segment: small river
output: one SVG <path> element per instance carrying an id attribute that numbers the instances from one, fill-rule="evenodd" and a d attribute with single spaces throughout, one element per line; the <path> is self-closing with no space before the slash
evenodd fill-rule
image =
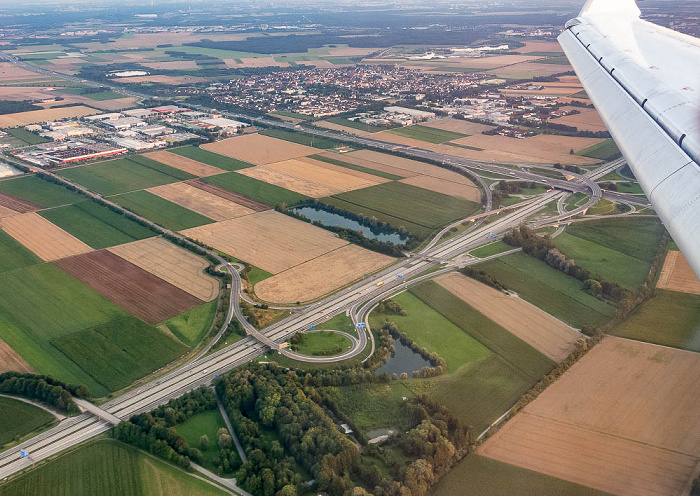
<path id="1" fill-rule="evenodd" d="M 391 376 L 394 372 L 399 375 L 405 372 L 411 378 L 413 371 L 418 371 L 427 366 L 431 366 L 430 362 L 426 360 L 419 354 L 412 351 L 411 348 L 403 344 L 398 340 L 394 340 L 394 353 L 388 358 L 386 362 L 376 369 L 376 374 L 381 374 L 385 372 Z"/>
<path id="2" fill-rule="evenodd" d="M 362 232 L 364 236 L 370 239 L 375 239 L 381 242 L 387 242 L 392 243 L 398 246 L 405 244 L 407 240 L 407 236 L 403 236 L 397 233 L 389 233 L 381 232 L 368 226 L 364 226 L 357 221 L 346 217 L 337 213 L 333 213 L 314 207 L 300 207 L 291 210 L 294 212 L 303 215 L 311 221 L 319 222 L 327 226 L 335 226 Z"/>

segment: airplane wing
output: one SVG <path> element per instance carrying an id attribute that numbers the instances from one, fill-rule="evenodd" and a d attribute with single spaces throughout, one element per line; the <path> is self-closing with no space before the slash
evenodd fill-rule
<path id="1" fill-rule="evenodd" d="M 589 0 L 577 18 L 570 20 L 558 39 L 590 98 L 662 221 L 698 276 L 700 270 L 700 40 L 642 20 L 635 0 Z"/>

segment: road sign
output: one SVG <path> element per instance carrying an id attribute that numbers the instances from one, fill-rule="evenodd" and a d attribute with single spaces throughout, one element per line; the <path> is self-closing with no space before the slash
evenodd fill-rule
<path id="1" fill-rule="evenodd" d="M 495 238 L 498 236 L 494 233 L 490 233 L 489 236 L 493 238 Z"/>
<path id="2" fill-rule="evenodd" d="M 29 459 L 29 454 L 23 450 L 20 450 L 20 453 L 21 457 L 28 459 Z"/>
<path id="3" fill-rule="evenodd" d="M 310 329 L 313 330 L 315 329 L 315 325 L 310 325 Z"/>
<path id="4" fill-rule="evenodd" d="M 397 275 L 397 278 L 401 280 L 403 280 L 403 275 Z"/>
<path id="5" fill-rule="evenodd" d="M 357 323 L 356 326 L 358 328 L 365 328 L 366 326 L 366 324 L 361 322 L 362 323 Z"/>
<path id="6" fill-rule="evenodd" d="M 215 378 L 218 378 L 218 374 L 215 374 Z"/>

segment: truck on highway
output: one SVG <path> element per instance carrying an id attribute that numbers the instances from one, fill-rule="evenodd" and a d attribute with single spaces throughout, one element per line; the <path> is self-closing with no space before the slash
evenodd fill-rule
<path id="1" fill-rule="evenodd" d="M 378 287 L 383 285 L 384 284 L 383 280 L 382 282 L 379 282 L 375 285 Z"/>

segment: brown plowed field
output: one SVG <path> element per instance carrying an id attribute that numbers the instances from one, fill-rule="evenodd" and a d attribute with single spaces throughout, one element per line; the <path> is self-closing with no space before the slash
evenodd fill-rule
<path id="1" fill-rule="evenodd" d="M 319 198 L 341 193 L 344 191 L 318 182 L 312 181 L 265 166 L 257 166 L 240 170 L 236 172 L 246 176 L 278 186 L 310 197 Z"/>
<path id="2" fill-rule="evenodd" d="M 45 261 L 51 261 L 70 256 L 91 252 L 92 248 L 78 239 L 39 215 L 31 212 L 0 219 L 0 227 L 8 234 Z"/>
<path id="3" fill-rule="evenodd" d="M 195 160 L 165 151 L 156 151 L 154 152 L 146 153 L 144 156 L 174 168 L 184 171 L 197 176 L 203 177 L 225 173 L 226 171 L 210 165 L 199 162 Z"/>
<path id="4" fill-rule="evenodd" d="M 0 340 L 0 373 L 11 371 L 26 373 L 34 373 L 34 371 L 28 363 L 22 358 L 8 345 L 4 341 Z"/>
<path id="5" fill-rule="evenodd" d="M 210 193 L 224 199 L 238 204 L 255 211 L 262 211 L 272 208 L 268 205 L 218 186 L 206 182 L 198 179 L 185 181 L 185 183 L 203 191 Z"/>
<path id="6" fill-rule="evenodd" d="M 218 281 L 203 272 L 210 263 L 196 255 L 173 244 L 162 238 L 150 238 L 110 248 L 109 251 L 194 296 L 202 301 L 211 301 L 217 296 L 219 289 Z"/>
<path id="7" fill-rule="evenodd" d="M 8 217 L 13 216 L 18 214 L 18 212 L 2 206 L 0 204 L 0 219 L 6 217 Z"/>
<path id="8" fill-rule="evenodd" d="M 695 459 L 689 456 L 583 428 L 521 412 L 481 447 L 478 453 L 484 456 L 614 494 L 634 496 L 664 496 L 679 495 L 695 466 Z"/>
<path id="9" fill-rule="evenodd" d="M 0 127 L 3 128 L 23 126 L 30 124 L 76 117 L 80 117 L 99 113 L 98 110 L 83 106 L 72 106 L 74 107 L 50 108 L 52 109 L 37 110 L 1 115 L 0 118 Z"/>
<path id="10" fill-rule="evenodd" d="M 350 191 L 365 188 L 389 181 L 388 179 L 341 167 L 331 164 L 314 160 L 309 158 L 302 158 L 289 160 L 266 165 L 267 168 L 275 169 L 288 174 L 344 191 Z"/>
<path id="11" fill-rule="evenodd" d="M 520 466 L 617 494 L 657 494 L 678 495 L 689 480 L 700 455 L 700 402 L 700 354 L 613 337 L 605 337 L 601 342 L 495 435 L 484 444 L 482 454 Z"/>
<path id="12" fill-rule="evenodd" d="M 536 41 L 526 41 L 524 46 L 515 50 L 515 51 L 519 53 L 544 52 L 563 52 L 561 46 L 558 42 L 554 41 L 551 42 L 547 41 L 534 40 Z"/>
<path id="13" fill-rule="evenodd" d="M 0 193 L 0 207 L 4 207 L 12 210 L 18 213 L 25 213 L 41 209 L 39 205 L 33 203 L 16 197 L 5 193 Z"/>
<path id="14" fill-rule="evenodd" d="M 700 295 L 700 282 L 685 258 L 681 252 L 673 250 L 668 252 L 664 265 L 657 283 L 657 288 L 693 294 Z"/>
<path id="15" fill-rule="evenodd" d="M 393 258 L 367 250 L 352 244 L 347 245 L 282 272 L 257 284 L 254 289 L 257 296 L 266 301 L 282 303 L 288 303 L 308 301 L 318 298 L 350 283 L 368 273 L 372 273 L 393 262 Z"/>
<path id="16" fill-rule="evenodd" d="M 445 118 L 421 124 L 423 126 L 470 135 L 481 134 L 483 131 L 493 129 L 494 126 L 476 123 L 464 120 L 449 118 Z"/>
<path id="17" fill-rule="evenodd" d="M 60 268 L 87 285 L 131 314 L 151 324 L 162 322 L 202 304 L 203 301 L 110 252 L 103 250 L 87 254 L 68 258 L 53 262 Z"/>
<path id="18" fill-rule="evenodd" d="M 451 196 L 460 197 L 475 202 L 481 202 L 481 191 L 475 186 L 471 186 L 434 177 L 422 175 L 401 180 L 400 182 L 412 185 Z"/>
<path id="19" fill-rule="evenodd" d="M 10 81 L 26 79 L 43 79 L 47 76 L 35 72 L 18 67 L 11 63 L 2 62 L 0 65 L 0 81 Z"/>
<path id="20" fill-rule="evenodd" d="M 274 274 L 278 273 L 348 244 L 328 231 L 298 220 L 273 210 L 254 214 L 185 230 L 182 234 L 199 240 L 222 251 L 259 267 Z"/>
<path id="21" fill-rule="evenodd" d="M 319 150 L 295 143 L 258 134 L 247 134 L 208 144 L 202 146 L 204 149 L 240 160 L 258 165 L 262 165 L 314 154 Z"/>
<path id="22" fill-rule="evenodd" d="M 602 131 L 608 131 L 606 126 L 595 109 L 590 109 L 580 108 L 580 114 L 577 114 L 566 116 L 552 120 L 552 122 L 575 127 L 581 131 L 591 131 L 595 132 Z M 566 107 L 563 107 L 562 110 L 570 110 Z"/>
<path id="23" fill-rule="evenodd" d="M 211 219 L 219 221 L 246 215 L 254 212 L 254 211 L 237 203 L 235 203 L 186 183 L 181 182 L 150 188 L 147 191 L 186 208 L 201 214 Z"/>
<path id="24" fill-rule="evenodd" d="M 534 306 L 516 297 L 508 296 L 473 279 L 458 273 L 449 273 L 434 279 L 442 286 L 487 317 L 503 327 L 553 360 L 560 362 L 566 358 L 573 350 L 574 344 L 580 335 L 570 327 Z"/>

